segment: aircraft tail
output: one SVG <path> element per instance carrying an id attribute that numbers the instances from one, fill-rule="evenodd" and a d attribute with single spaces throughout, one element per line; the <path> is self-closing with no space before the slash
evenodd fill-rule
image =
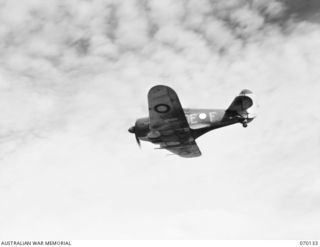
<path id="1" fill-rule="evenodd" d="M 253 92 L 247 89 L 245 89 L 241 91 L 239 95 L 235 97 L 235 98 L 227 110 L 229 112 L 233 112 L 244 118 L 244 119 L 251 120 L 257 116 L 257 104 L 256 97 L 253 93 Z"/>

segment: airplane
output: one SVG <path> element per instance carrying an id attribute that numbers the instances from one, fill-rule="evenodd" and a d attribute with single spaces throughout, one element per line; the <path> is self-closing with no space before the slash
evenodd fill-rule
<path id="1" fill-rule="evenodd" d="M 226 110 L 218 109 L 183 109 L 176 93 L 172 88 L 164 85 L 156 85 L 149 90 L 148 97 L 149 117 L 141 118 L 137 119 L 134 126 L 129 128 L 129 132 L 135 134 L 136 140 L 140 147 L 140 140 L 149 142 L 160 145 L 159 149 L 165 149 L 181 157 L 188 158 L 197 157 L 201 155 L 201 151 L 195 141 L 199 137 L 212 130 L 234 124 L 239 123 L 246 127 L 256 116 L 257 103 L 256 102 L 256 97 L 250 90 L 246 89 L 242 90 L 239 95 L 235 97 L 231 104 Z"/>

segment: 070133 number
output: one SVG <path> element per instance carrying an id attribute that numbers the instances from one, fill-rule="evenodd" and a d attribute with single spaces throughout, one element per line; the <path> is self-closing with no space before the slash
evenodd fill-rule
<path id="1" fill-rule="evenodd" d="M 301 241 L 299 242 L 300 246 L 317 246 L 318 245 L 318 241 Z"/>

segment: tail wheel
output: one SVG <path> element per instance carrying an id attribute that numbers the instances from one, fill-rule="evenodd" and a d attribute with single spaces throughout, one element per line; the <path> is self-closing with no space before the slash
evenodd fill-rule
<path id="1" fill-rule="evenodd" d="M 238 114 L 239 119 L 240 117 L 239 121 L 243 126 L 245 129 L 248 125 L 248 114 Z"/>

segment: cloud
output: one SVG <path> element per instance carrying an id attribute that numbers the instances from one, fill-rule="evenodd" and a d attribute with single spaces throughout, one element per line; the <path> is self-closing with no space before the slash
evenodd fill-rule
<path id="1" fill-rule="evenodd" d="M 313 4 L 299 12 L 299 1 L 146 1 L 50 1 L 30 0 L 22 2 L 11 0 L 2 2 L 0 9 L 1 64 L 0 77 L 0 154 L 1 158 L 0 177 L 1 193 L 6 200 L 0 207 L 0 220 L 1 238 L 63 238 L 110 239 L 114 238 L 227 239 L 260 238 L 269 239 L 317 238 L 319 193 L 317 180 L 320 142 L 318 126 L 319 98 L 316 94 L 319 80 L 319 26 Z M 154 151 L 152 145 L 144 142 L 141 152 L 136 148 L 134 138 L 126 132 L 138 117 L 147 115 L 146 95 L 149 88 L 156 83 L 168 84 L 177 91 L 184 107 L 226 108 L 241 89 L 250 88 L 259 96 L 260 115 L 245 131 L 239 126 L 233 126 L 215 131 L 196 140 L 204 155 L 198 159 L 187 160 L 165 155 L 164 151 Z"/>

